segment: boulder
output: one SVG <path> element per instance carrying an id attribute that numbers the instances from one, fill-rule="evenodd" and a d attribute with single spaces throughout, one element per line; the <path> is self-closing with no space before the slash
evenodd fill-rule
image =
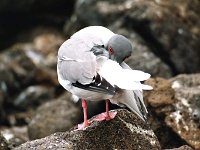
<path id="1" fill-rule="evenodd" d="M 149 111 L 148 117 L 148 121 L 152 129 L 155 133 L 161 145 L 162 149 L 168 149 L 176 147 L 179 147 L 187 144 L 183 139 L 166 124 L 165 119 L 171 113 L 175 111 L 175 109 L 172 105 L 177 101 L 175 98 L 175 92 L 173 88 L 171 87 L 171 83 L 168 79 L 160 78 L 156 77 L 158 78 L 152 78 L 146 81 L 145 80 L 145 84 L 151 85 L 154 89 L 150 91 L 144 91 L 144 99 L 147 105 L 148 113 Z"/>
<path id="2" fill-rule="evenodd" d="M 174 148 L 163 145 L 162 141 L 168 141 L 167 139 L 172 139 L 174 140 L 169 140 L 170 145 L 176 144 L 172 141 L 176 141 L 177 145 L 173 146 L 176 147 L 183 145 L 189 144 L 196 149 L 200 149 L 200 142 L 199 138 L 200 132 L 200 116 L 199 118 L 200 106 L 199 100 L 200 94 L 200 74 L 192 74 L 188 75 L 186 74 L 182 74 L 169 79 L 169 80 L 158 78 L 148 80 L 144 83 L 152 85 L 154 89 L 151 91 L 145 92 L 145 99 L 149 107 L 150 117 L 149 122 L 154 130 L 160 141 L 163 148 Z M 166 134 L 164 135 L 168 137 L 164 140 L 162 140 L 162 136 L 159 136 L 160 132 L 156 132 L 160 130 Z"/>
<path id="3" fill-rule="evenodd" d="M 196 149 L 200 149 L 200 141 L 199 137 L 200 133 L 200 127 L 199 129 L 200 123 L 199 119 L 200 120 L 198 112 L 200 111 L 200 105 L 199 101 L 200 95 L 200 74 L 194 74 L 188 75 L 184 74 L 186 75 L 179 75 L 171 79 L 172 87 L 175 91 L 175 98 L 177 101 L 173 104 L 174 110 L 167 116 L 165 120 L 166 124 L 174 130 L 179 136 Z"/>
<path id="4" fill-rule="evenodd" d="M 86 149 L 121 149 L 134 150 L 143 149 L 141 150 L 150 149 L 157 150 L 161 149 L 158 141 L 154 133 L 149 127 L 149 125 L 145 123 L 134 114 L 126 110 L 114 110 L 118 112 L 116 116 L 113 120 L 108 121 L 96 122 L 92 122 L 89 127 L 84 130 L 77 130 L 74 128 L 69 131 L 60 133 L 55 133 L 47 137 L 33 141 L 27 142 L 14 149 L 16 150 L 35 149 L 33 150 L 52 149 L 77 149 L 81 150 Z"/>
<path id="5" fill-rule="evenodd" d="M 81 117 L 80 109 L 77 107 L 76 107 L 74 103 L 68 100 L 65 100 L 61 98 L 57 99 L 59 100 L 53 100 L 46 103 L 42 105 L 36 110 L 36 114 L 35 115 L 32 119 L 28 126 L 28 131 L 30 139 L 35 139 L 42 138 L 56 132 L 59 132 L 68 130 L 71 128 L 80 121 L 80 115 Z"/>

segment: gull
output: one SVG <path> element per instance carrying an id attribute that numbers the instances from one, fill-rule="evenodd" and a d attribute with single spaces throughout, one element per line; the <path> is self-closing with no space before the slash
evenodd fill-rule
<path id="1" fill-rule="evenodd" d="M 146 80 L 150 78 L 150 74 L 144 72 L 139 70 L 133 70 L 123 61 L 127 58 L 131 56 L 132 52 L 132 44 L 125 36 L 113 33 L 112 31 L 102 26 L 90 26 L 85 28 L 84 28 L 74 34 L 67 40 L 61 45 L 58 51 L 57 71 L 58 79 L 59 83 L 68 91 L 78 98 L 82 99 L 82 104 L 84 116 L 84 122 L 78 125 L 78 130 L 85 129 L 90 123 L 87 117 L 87 104 L 86 100 L 95 101 L 106 100 L 106 112 L 101 114 L 97 115 L 96 120 L 100 121 L 113 119 L 117 114 L 115 111 L 109 112 L 109 101 L 114 104 L 123 105 L 127 106 L 130 110 L 137 114 L 143 121 L 146 121 L 147 114 L 148 112 L 144 104 L 142 90 L 150 90 L 153 88 L 151 86 L 140 83 L 140 81 Z"/>

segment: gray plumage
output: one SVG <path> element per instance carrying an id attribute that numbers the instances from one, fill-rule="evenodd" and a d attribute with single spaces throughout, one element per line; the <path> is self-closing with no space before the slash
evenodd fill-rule
<path id="1" fill-rule="evenodd" d="M 58 59 L 57 70 L 59 83 L 67 90 L 80 98 L 84 97 L 87 100 L 96 100 L 109 99 L 115 104 L 121 103 L 126 105 L 133 111 L 142 119 L 145 120 L 147 111 L 143 101 L 143 97 L 141 89 L 140 82 L 133 82 L 140 87 L 136 90 L 132 90 L 120 89 L 115 85 L 111 84 L 107 81 L 105 79 L 101 79 L 102 82 L 96 83 L 96 78 L 99 70 L 107 66 L 103 66 L 105 62 L 110 63 L 115 66 L 118 64 L 112 63 L 112 61 L 108 62 L 108 58 L 121 64 L 122 68 L 127 69 L 131 69 L 128 65 L 123 62 L 124 59 L 130 56 L 132 51 L 132 47 L 130 41 L 123 36 L 115 34 L 106 28 L 99 26 L 92 26 L 81 30 L 73 35 L 73 36 L 61 45 L 58 52 Z M 109 74 L 112 76 L 116 76 L 117 74 L 112 74 L 113 69 L 111 66 Z M 117 91 L 109 92 L 108 87 L 111 87 L 111 91 L 115 87 Z M 98 90 L 98 88 L 105 88 L 104 91 L 108 90 L 108 92 L 100 92 L 103 90 Z M 109 53 L 108 51 L 109 47 L 113 49 L 113 53 Z M 93 87 L 97 89 L 94 91 L 92 91 Z M 102 75 L 106 73 L 102 71 Z M 143 75 L 142 71 L 141 73 L 142 77 Z M 146 78 L 144 75 L 144 81 Z M 123 81 L 123 78 L 119 79 Z M 103 78 L 103 76 L 99 78 Z"/>
<path id="2" fill-rule="evenodd" d="M 96 74 L 96 56 L 90 51 L 90 47 L 87 46 L 86 43 L 80 40 L 74 39 L 68 39 L 60 48 L 58 54 L 58 65 L 59 73 L 63 79 L 66 79 L 73 83 L 77 81 L 82 84 L 88 84 L 92 82 L 93 78 Z"/>

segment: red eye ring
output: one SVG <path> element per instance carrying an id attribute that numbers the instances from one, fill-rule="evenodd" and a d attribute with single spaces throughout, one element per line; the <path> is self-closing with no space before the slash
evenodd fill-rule
<path id="1" fill-rule="evenodd" d="M 110 47 L 108 50 L 111 55 L 113 53 L 113 49 Z"/>

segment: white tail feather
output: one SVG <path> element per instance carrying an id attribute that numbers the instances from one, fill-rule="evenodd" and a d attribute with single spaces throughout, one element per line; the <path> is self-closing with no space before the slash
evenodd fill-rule
<path id="1" fill-rule="evenodd" d="M 124 69 L 116 62 L 111 60 L 107 60 L 102 66 L 100 69 L 98 73 L 103 77 L 110 83 L 113 85 L 117 85 L 118 87 L 122 89 L 133 90 L 151 90 L 152 88 L 151 86 L 142 84 L 137 81 L 143 81 L 148 79 L 149 77 L 150 79 L 150 74 L 142 72 L 143 71 L 136 70 Z"/>

